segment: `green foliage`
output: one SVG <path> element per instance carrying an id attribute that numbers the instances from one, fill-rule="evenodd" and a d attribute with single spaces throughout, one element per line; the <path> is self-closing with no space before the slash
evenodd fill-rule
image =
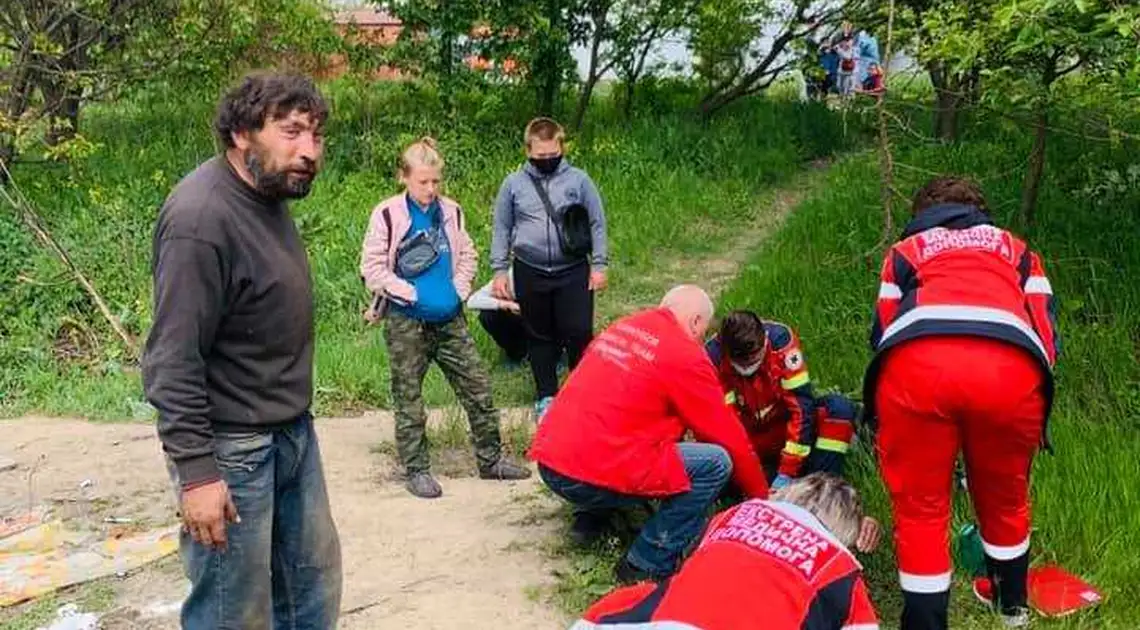
<path id="1" fill-rule="evenodd" d="M 503 177 L 523 162 L 521 131 L 531 112 L 523 87 L 480 87 L 455 94 L 455 114 L 448 113 L 435 88 L 413 82 L 371 83 L 347 76 L 325 87 L 333 113 L 327 132 L 326 165 L 311 196 L 295 206 L 295 216 L 309 248 L 317 297 L 317 397 L 319 411 L 332 412 L 387 405 L 388 371 L 379 329 L 364 327 L 360 314 L 366 302 L 358 275 L 359 250 L 370 211 L 379 200 L 396 192 L 396 159 L 404 145 L 426 134 L 436 136 L 447 160 L 446 191 L 465 206 L 468 228 L 484 256 L 490 244 L 490 206 Z M 654 106 L 629 123 L 609 100 L 600 102 L 592 122 L 570 140 L 570 160 L 591 172 L 606 201 L 612 247 L 612 290 L 599 299 L 599 309 L 607 317 L 655 300 L 669 279 L 654 273 L 661 256 L 714 251 L 717 240 L 754 215 L 752 195 L 796 172 L 802 163 L 846 147 L 837 119 L 824 107 L 760 101 L 743 103 L 709 125 L 687 116 L 699 92 L 680 83 L 663 81 L 645 88 Z M 15 180 L 39 209 L 52 232 L 92 280 L 129 332 L 144 338 L 150 324 L 150 237 L 156 211 L 177 179 L 214 153 L 210 127 L 214 99 L 164 96 L 156 91 L 143 97 L 91 108 L 85 122 L 95 153 L 65 165 L 25 164 L 15 170 Z M 0 238 L 19 246 L 0 251 L 0 269 L 17 281 L 2 303 L 4 340 L 0 373 L 5 393 L 0 406 L 5 414 L 28 410 L 119 417 L 143 412 L 137 370 L 121 363 L 120 349 L 85 296 L 55 259 L 26 239 L 14 223 L 0 223 Z M 532 390 L 528 374 L 495 372 L 496 396 L 501 403 L 527 403 Z M 436 405 L 451 399 L 440 375 L 430 374 L 426 401 Z M 489 358 L 496 356 L 480 331 L 478 341 Z M 489 275 L 483 263 L 480 280 Z"/>
<path id="2" fill-rule="evenodd" d="M 1140 452 L 1126 434 L 1135 431 L 1140 387 L 1137 332 L 1140 328 L 1140 293 L 1133 279 L 1140 270 L 1140 252 L 1133 238 L 1140 226 L 1140 183 L 1130 149 L 1074 138 L 1055 141 L 1049 159 L 1073 166 L 1044 180 L 1039 224 L 1026 237 L 1042 253 L 1060 302 L 1064 353 L 1058 369 L 1058 395 L 1051 427 L 1056 456 L 1039 456 L 1033 473 L 1035 529 L 1033 555 L 1039 561 L 1054 560 L 1092 581 L 1109 596 L 1101 610 L 1047 626 L 1059 628 L 1134 628 L 1140 621 L 1133 603 L 1140 594 L 1133 577 L 1138 568 L 1129 546 L 1140 544 L 1140 496 L 1130 489 L 1131 467 Z M 866 346 L 870 310 L 877 282 L 878 261 L 863 258 L 879 237 L 878 174 L 873 157 L 847 159 L 831 172 L 828 185 L 800 207 L 783 229 L 755 258 L 718 306 L 722 309 L 748 307 L 798 327 L 816 383 L 858 395 L 869 352 Z M 904 193 L 915 189 L 933 172 L 966 174 L 981 181 L 999 224 L 1008 225 L 1014 216 L 1020 193 L 1020 168 L 1027 140 L 1013 124 L 1002 124 L 956 147 L 909 147 L 898 151 L 897 160 L 924 170 L 900 170 L 898 186 Z M 895 623 L 900 605 L 890 548 L 867 560 L 875 598 L 887 626 Z M 854 474 L 876 517 L 889 517 L 889 505 L 871 458 L 864 453 L 856 458 Z M 952 627 L 989 628 L 991 621 L 971 600 L 966 580 L 957 579 Z M 956 524 L 970 518 L 967 505 L 958 501 Z"/>
<path id="3" fill-rule="evenodd" d="M 87 103 L 122 98 L 139 89 L 200 90 L 209 92 L 245 68 L 264 65 L 282 65 L 311 70 L 320 65 L 324 57 L 340 48 L 342 40 L 334 31 L 328 9 L 321 0 L 195 0 L 186 2 L 129 0 L 114 2 L 84 0 L 77 2 L 45 2 L 25 4 L 21 19 L 0 19 L 0 47 L 5 51 L 0 66 L 0 86 L 7 95 L 0 103 L 0 161 L 9 162 L 22 152 L 38 153 L 49 159 L 84 158 L 95 148 L 79 134 L 80 112 Z"/>

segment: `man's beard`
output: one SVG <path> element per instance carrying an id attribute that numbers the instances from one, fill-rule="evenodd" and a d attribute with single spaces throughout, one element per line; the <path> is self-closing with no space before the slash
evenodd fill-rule
<path id="1" fill-rule="evenodd" d="M 306 160 L 307 171 L 284 169 L 269 172 L 266 166 L 267 160 L 261 151 L 252 146 L 245 156 L 245 163 L 252 177 L 255 189 L 264 196 L 274 200 L 304 198 L 309 194 L 312 182 L 316 174 L 316 165 Z"/>

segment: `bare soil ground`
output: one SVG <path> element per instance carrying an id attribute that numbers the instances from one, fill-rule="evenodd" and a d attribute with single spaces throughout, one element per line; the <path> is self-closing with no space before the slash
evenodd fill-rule
<path id="1" fill-rule="evenodd" d="M 345 584 L 341 628 L 565 628 L 565 617 L 543 602 L 540 594 L 553 582 L 550 561 L 539 549 L 558 525 L 534 514 L 552 510 L 554 502 L 538 492 L 538 479 L 516 483 L 491 482 L 469 477 L 443 478 L 445 497 L 431 502 L 411 497 L 391 475 L 392 462 L 381 443 L 393 439 L 392 414 L 377 412 L 354 418 L 325 418 L 317 423 L 334 516 L 342 541 Z M 3 454 L 17 462 L 17 468 L 0 473 L 0 517 L 46 508 L 80 526 L 109 529 L 107 518 L 133 518 L 132 528 L 174 523 L 174 501 L 152 424 L 96 424 L 74 420 L 27 418 L 0 422 Z M 114 630 L 145 628 L 155 630 L 177 627 L 177 604 L 187 589 L 176 555 L 124 578 L 111 578 L 114 595 L 100 626 Z M 0 626 L 20 627 L 21 606 L 0 613 Z M 524 414 L 511 413 L 506 422 L 525 422 Z M 432 422 L 443 422 L 437 411 Z"/>

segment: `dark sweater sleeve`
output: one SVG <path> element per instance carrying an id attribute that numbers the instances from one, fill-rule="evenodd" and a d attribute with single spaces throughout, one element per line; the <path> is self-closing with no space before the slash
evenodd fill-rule
<path id="1" fill-rule="evenodd" d="M 206 365 L 204 356 L 212 345 L 215 333 L 223 312 L 226 270 L 222 255 L 213 244 L 195 238 L 176 237 L 162 239 L 156 244 L 154 271 L 154 318 L 146 348 L 143 374 L 146 396 L 159 412 L 158 433 L 164 449 L 174 461 L 183 487 L 210 482 L 221 477 L 214 458 L 214 435 L 209 417 L 210 405 L 206 387 Z"/>

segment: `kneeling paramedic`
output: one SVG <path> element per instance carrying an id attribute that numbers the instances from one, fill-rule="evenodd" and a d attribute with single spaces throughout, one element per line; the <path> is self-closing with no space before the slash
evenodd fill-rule
<path id="1" fill-rule="evenodd" d="M 732 408 L 747 431 L 756 454 L 772 481 L 772 489 L 778 489 L 793 479 L 814 472 L 827 472 L 841 476 L 844 460 L 854 434 L 854 423 L 857 413 L 855 404 L 843 395 L 829 394 L 817 400 L 813 395 L 808 368 L 795 331 L 785 324 L 762 319 L 753 312 L 738 309 L 723 317 L 719 333 L 706 344 L 706 351 L 716 368 L 725 396 L 725 404 Z"/>
<path id="2" fill-rule="evenodd" d="M 529 453 L 547 487 L 577 508 L 576 529 L 590 514 L 658 500 L 662 501 L 615 570 L 619 582 L 664 578 L 673 573 L 683 554 L 700 535 L 711 507 L 730 477 L 747 497 L 767 498 L 768 486 L 742 427 L 723 404 L 716 376 L 700 345 L 713 315 L 712 301 L 702 289 L 689 285 L 670 290 L 659 308 L 646 309 L 616 321 L 592 342 L 578 367 L 572 372 L 539 425 Z M 700 442 L 681 442 L 686 431 L 690 429 Z"/>
<path id="3" fill-rule="evenodd" d="M 1036 450 L 1042 442 L 1053 390 L 1052 371 L 1058 352 L 1052 292 L 1040 259 L 1021 239 L 993 225 L 981 192 L 973 183 L 953 178 L 938 178 L 929 183 L 915 195 L 912 220 L 884 258 L 871 344 L 875 354 L 865 377 L 865 402 L 878 419 L 878 444 L 881 472 L 893 503 L 900 581 L 904 596 L 902 626 L 905 630 L 946 629 L 952 566 L 948 546 L 954 466 L 960 449 L 964 452 L 969 489 L 980 528 L 989 576 L 997 591 L 995 601 L 1007 627 L 1028 624 L 1027 587 L 1030 518 L 1028 473 Z"/>
<path id="4" fill-rule="evenodd" d="M 794 481 L 767 500 L 753 499 L 715 515 L 699 546 L 676 575 L 661 584 L 643 583 L 615 590 L 593 605 L 571 630 L 639 629 L 648 630 L 729 630 L 758 627 L 767 630 L 845 629 L 877 630 L 877 620 L 859 564 L 849 547 L 868 552 L 878 544 L 879 524 L 864 517 L 855 489 L 838 477 L 819 472 Z"/>

